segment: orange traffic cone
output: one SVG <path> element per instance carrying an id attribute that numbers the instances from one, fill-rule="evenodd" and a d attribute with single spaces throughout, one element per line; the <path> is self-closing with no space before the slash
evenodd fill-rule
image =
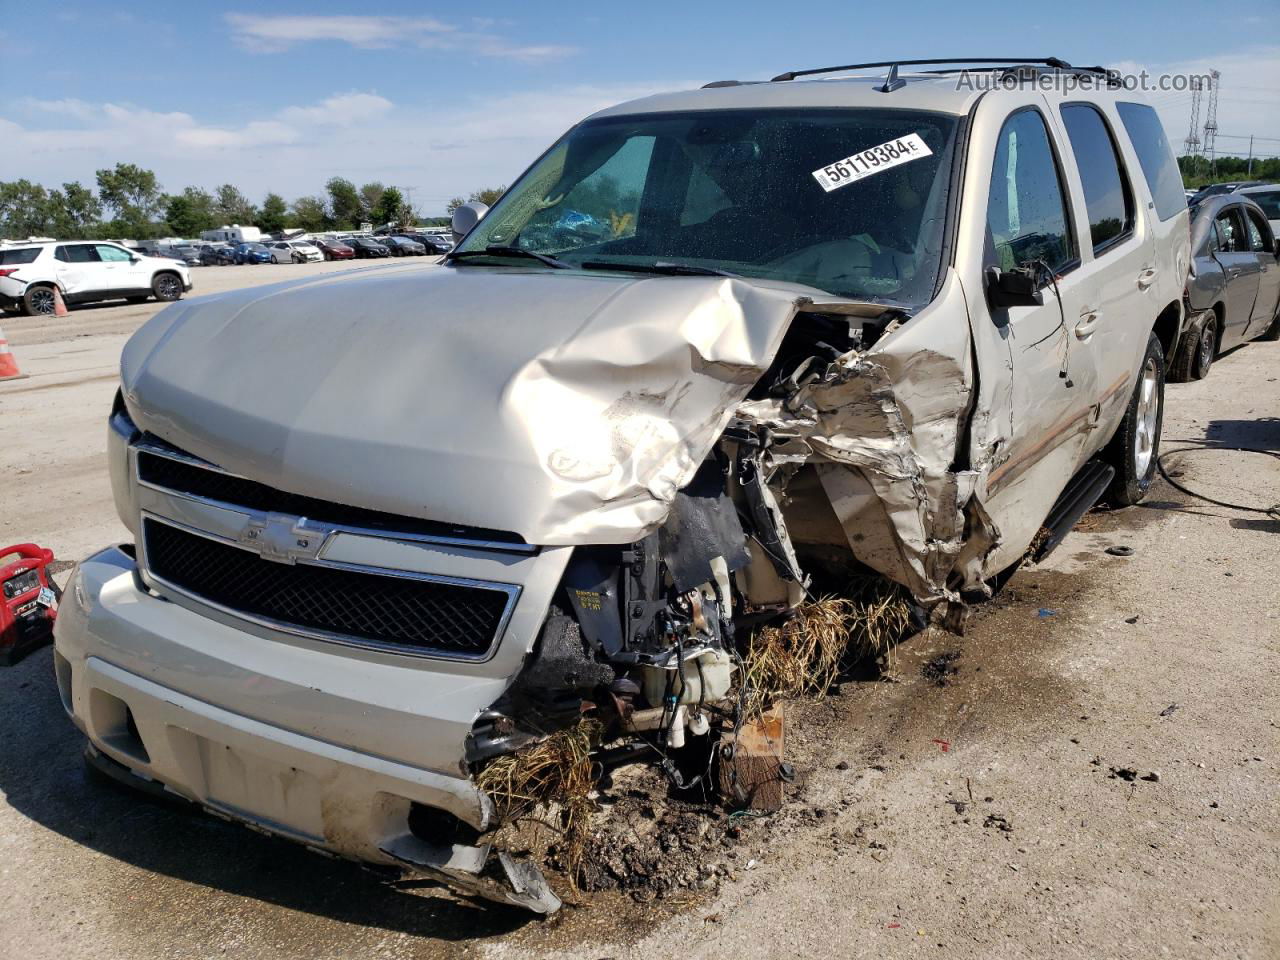
<path id="1" fill-rule="evenodd" d="M 55 284 L 53 292 L 54 294 L 54 317 L 64 317 L 68 316 L 68 312 L 59 289 Z"/>
<path id="2" fill-rule="evenodd" d="M 0 381 L 22 378 L 26 376 L 20 372 L 16 359 L 10 349 L 2 329 L 0 329 Z"/>

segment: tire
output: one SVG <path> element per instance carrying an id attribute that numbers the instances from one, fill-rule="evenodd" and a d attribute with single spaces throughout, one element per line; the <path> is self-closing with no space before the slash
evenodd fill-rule
<path id="1" fill-rule="evenodd" d="M 28 316 L 53 316 L 55 308 L 54 293 L 54 287 L 44 284 L 28 287 L 23 296 L 23 312 Z"/>
<path id="2" fill-rule="evenodd" d="M 153 279 L 152 286 L 153 294 L 156 300 L 162 302 L 171 302 L 181 299 L 183 292 L 183 286 L 181 280 L 177 274 L 166 272 L 157 274 Z"/>
<path id="3" fill-rule="evenodd" d="M 1140 365 L 1134 391 L 1119 428 L 1104 452 L 1104 458 L 1115 467 L 1116 474 L 1105 498 L 1114 506 L 1131 506 L 1145 498 L 1156 473 L 1163 414 L 1165 374 L 1164 358 L 1160 342 L 1153 333 L 1149 335 L 1147 347 Z"/>
<path id="4" fill-rule="evenodd" d="M 1257 339 L 1264 341 L 1276 341 L 1280 340 L 1280 307 L 1278 307 L 1276 316 L 1270 325 Z"/>
<path id="5" fill-rule="evenodd" d="M 1170 365 L 1168 376 L 1169 382 L 1188 382 L 1202 379 L 1207 376 L 1217 352 L 1218 321 L 1216 311 L 1205 311 L 1194 318 L 1178 346 L 1176 357 Z"/>

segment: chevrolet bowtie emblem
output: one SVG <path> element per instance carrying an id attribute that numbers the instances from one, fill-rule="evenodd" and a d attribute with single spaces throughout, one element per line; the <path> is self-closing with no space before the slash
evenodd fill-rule
<path id="1" fill-rule="evenodd" d="M 309 524 L 307 518 L 272 515 L 262 519 L 251 519 L 239 538 L 241 544 L 259 553 L 264 559 L 293 565 L 299 560 L 312 560 L 317 557 L 332 529 Z"/>

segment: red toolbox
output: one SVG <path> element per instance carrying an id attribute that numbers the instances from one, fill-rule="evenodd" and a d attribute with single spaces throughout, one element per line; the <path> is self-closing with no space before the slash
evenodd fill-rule
<path id="1" fill-rule="evenodd" d="M 0 605 L 0 665 L 11 665 L 51 639 L 60 593 L 47 569 L 54 559 L 53 551 L 28 542 L 0 549 Z"/>

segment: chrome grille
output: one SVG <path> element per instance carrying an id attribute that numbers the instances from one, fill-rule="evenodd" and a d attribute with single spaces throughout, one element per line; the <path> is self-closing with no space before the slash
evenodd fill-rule
<path id="1" fill-rule="evenodd" d="M 233 613 L 302 633 L 393 648 L 472 658 L 485 657 L 498 637 L 513 596 L 501 588 L 402 574 L 316 563 L 287 564 L 264 559 L 255 552 L 147 516 L 142 524 L 146 569 L 160 583 Z"/>

